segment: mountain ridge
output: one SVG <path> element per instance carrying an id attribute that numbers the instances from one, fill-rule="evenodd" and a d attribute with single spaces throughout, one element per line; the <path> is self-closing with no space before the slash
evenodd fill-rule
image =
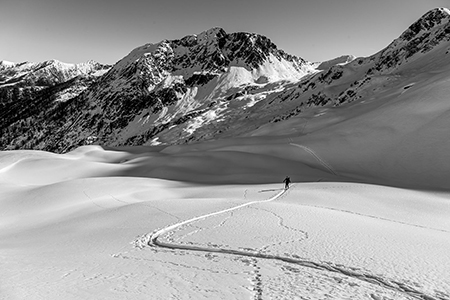
<path id="1" fill-rule="evenodd" d="M 91 75 L 98 76 L 102 75 L 110 67 L 91 60 L 83 63 L 74 64 L 66 63 L 56 60 L 49 60 L 42 62 L 22 62 L 18 63 L 3 61 L 0 62 L 0 87 L 11 86 L 27 87 L 34 86 L 49 86 L 65 82 L 79 76 L 89 76 Z M 99 72 L 98 75 L 94 73 Z"/>
<path id="2" fill-rule="evenodd" d="M 288 54 L 279 48 L 268 38 L 258 34 L 245 32 L 229 33 L 218 27 L 174 40 L 164 40 L 154 44 L 150 43 L 137 47 L 79 93 L 67 98 L 64 107 L 60 106 L 51 124 L 44 123 L 55 130 L 55 135 L 42 134 L 43 128 L 35 128 L 36 134 L 47 136 L 39 142 L 23 142 L 23 147 L 34 147 L 61 152 L 83 144 L 99 144 L 111 146 L 130 145 L 166 145 L 250 134 L 259 128 L 294 118 L 316 107 L 333 107 L 351 103 L 369 97 L 375 91 L 384 91 L 403 78 L 402 72 L 412 73 L 415 69 L 432 69 L 448 63 L 445 55 L 450 38 L 449 9 L 437 8 L 426 13 L 403 32 L 397 39 L 380 51 L 368 57 L 342 56 L 320 64 L 308 62 L 302 58 Z M 16 147 L 21 136 L 13 135 L 2 143 L 2 148 Z"/>

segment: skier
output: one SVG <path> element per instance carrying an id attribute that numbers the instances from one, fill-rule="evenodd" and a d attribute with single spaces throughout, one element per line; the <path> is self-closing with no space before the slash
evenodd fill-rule
<path id="1" fill-rule="evenodd" d="M 289 189 L 289 185 L 291 182 L 290 178 L 291 177 L 287 176 L 286 177 L 283 181 L 284 184 L 285 182 L 285 189 Z"/>

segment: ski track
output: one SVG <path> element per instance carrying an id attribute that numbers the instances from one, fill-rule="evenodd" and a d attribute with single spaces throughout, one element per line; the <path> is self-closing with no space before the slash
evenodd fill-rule
<path id="1" fill-rule="evenodd" d="M 252 259 L 252 265 L 256 266 L 256 259 L 263 259 L 279 261 L 304 267 L 343 275 L 401 293 L 413 298 L 423 300 L 446 300 L 446 298 L 429 296 L 404 283 L 388 279 L 360 271 L 355 268 L 351 268 L 340 265 L 338 266 L 331 263 L 323 262 L 315 262 L 299 258 L 296 256 L 290 257 L 263 253 L 259 250 L 246 251 L 242 249 L 236 250 L 232 249 L 204 247 L 201 246 L 171 243 L 159 241 L 158 238 L 185 225 L 214 216 L 226 213 L 230 213 L 241 208 L 256 204 L 270 202 L 278 199 L 289 190 L 283 190 L 274 196 L 266 200 L 253 201 L 229 208 L 189 219 L 184 221 L 179 222 L 140 237 L 132 243 L 137 247 L 142 248 L 146 246 L 176 250 L 184 250 L 200 252 L 225 254 L 244 257 L 248 257 Z M 255 274 L 254 285 L 255 299 L 262 299 L 261 286 L 262 284 L 258 268 L 255 267 Z M 232 214 L 219 225 L 223 226 L 227 219 L 231 218 Z M 322 160 L 312 152 L 312 155 L 322 162 Z M 336 174 L 330 167 L 326 167 L 334 174 Z M 302 148 L 305 146 L 293 144 Z M 244 196 L 248 193 L 246 190 Z M 324 166 L 328 166 L 325 162 Z"/>
<path id="2" fill-rule="evenodd" d="M 324 167 L 332 174 L 334 175 L 338 175 L 338 173 L 325 161 L 321 158 L 311 149 L 310 148 L 303 145 L 296 144 L 291 142 L 290 145 L 295 146 L 304 150 L 311 155 Z"/>
<path id="3" fill-rule="evenodd" d="M 219 224 L 213 227 L 208 228 L 200 227 L 196 226 L 197 229 L 181 236 L 182 237 L 177 238 L 177 241 L 180 242 L 184 239 L 195 234 L 205 230 L 207 229 L 212 230 L 219 228 L 225 225 L 227 221 L 231 219 L 232 218 L 234 213 L 233 212 L 230 212 L 228 216 L 222 220 Z M 191 224 L 190 226 L 192 226 Z M 180 228 L 181 230 L 181 227 Z"/>
<path id="4" fill-rule="evenodd" d="M 254 207 L 253 209 L 264 211 L 268 213 L 273 215 L 274 217 L 278 219 L 278 226 L 279 226 L 289 231 L 298 233 L 301 237 L 294 239 L 280 242 L 267 244 L 267 245 L 260 248 L 259 251 L 264 252 L 269 251 L 269 248 L 275 246 L 280 246 L 284 244 L 287 244 L 297 242 L 301 242 L 307 239 L 308 239 L 308 234 L 307 232 L 293 227 L 287 226 L 284 222 L 284 218 L 281 216 L 269 210 L 261 208 Z"/>
<path id="5" fill-rule="evenodd" d="M 83 193 L 93 204 L 101 209 L 107 209 L 107 207 L 102 206 L 95 202 L 86 192 L 87 191 L 83 191 Z"/>

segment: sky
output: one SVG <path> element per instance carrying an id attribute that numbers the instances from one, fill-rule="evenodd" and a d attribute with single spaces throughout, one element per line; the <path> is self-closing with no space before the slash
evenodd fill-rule
<path id="1" fill-rule="evenodd" d="M 172 0 L 166 1 L 140 0 L 0 0 L 0 60 L 17 62 L 30 61 L 37 62 L 54 59 L 70 63 L 76 63 L 92 60 L 108 64 L 113 64 L 125 56 L 133 49 L 147 43 L 157 43 L 164 39 L 178 39 L 191 34 L 199 33 L 213 27 L 221 27 L 227 32 L 245 31 L 258 33 L 268 37 L 281 49 L 310 61 L 322 61 L 346 54 L 358 56 L 368 56 L 377 52 L 386 46 L 426 12 L 436 7 L 450 7 L 450 0 L 279 0 L 275 1 L 239 0 Z"/>

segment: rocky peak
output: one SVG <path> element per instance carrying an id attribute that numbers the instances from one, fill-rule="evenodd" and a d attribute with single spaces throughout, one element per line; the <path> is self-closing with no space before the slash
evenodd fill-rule
<path id="1" fill-rule="evenodd" d="M 197 40 L 199 44 L 202 44 L 210 42 L 208 41 L 213 41 L 217 40 L 226 36 L 227 34 L 224 29 L 218 27 L 214 27 L 201 33 L 197 35 Z"/>
<path id="2" fill-rule="evenodd" d="M 164 40 L 155 44 L 147 44 L 137 48 L 117 63 L 105 78 L 109 81 L 118 81 L 122 83 L 111 84 L 113 91 L 117 87 L 117 91 L 124 90 L 124 84 L 137 93 L 145 93 L 152 90 L 169 76 L 181 76 L 185 81 L 194 82 L 191 79 L 201 73 L 210 79 L 217 75 L 224 73 L 230 67 L 242 67 L 250 72 L 260 67 L 272 58 L 279 61 L 287 61 L 295 72 L 302 74 L 306 73 L 302 66 L 307 62 L 301 58 L 287 54 L 283 51 L 278 49 L 274 43 L 266 37 L 255 33 L 241 32 L 227 34 L 222 28 L 215 27 L 197 34 L 190 35 L 174 40 Z"/>
<path id="3" fill-rule="evenodd" d="M 444 42 L 450 41 L 450 10 L 446 8 L 436 8 L 423 15 L 419 20 L 414 23 L 387 47 L 369 58 L 370 61 L 375 61 L 375 70 L 383 72 L 391 72 L 401 65 L 409 61 L 417 59 L 420 54 L 425 54 L 431 51 Z"/>
<path id="4" fill-rule="evenodd" d="M 411 25 L 399 38 L 409 41 L 418 36 L 419 35 L 425 34 L 430 31 L 440 26 L 447 25 L 450 19 L 450 10 L 446 8 L 438 8 L 431 10 L 425 14 L 418 20 Z"/>
<path id="5" fill-rule="evenodd" d="M 278 50 L 275 44 L 272 43 L 271 40 L 264 36 L 254 33 L 238 32 L 227 35 L 219 41 L 219 46 L 226 55 L 230 61 L 234 61 L 235 63 L 239 63 L 239 61 L 244 61 L 247 66 L 251 68 L 256 68 L 262 64 L 264 60 L 266 60 L 270 53 L 276 54 Z"/>
<path id="6" fill-rule="evenodd" d="M 241 32 L 227 34 L 222 28 L 213 28 L 196 35 L 190 35 L 178 40 L 170 41 L 171 47 L 178 57 L 174 58 L 176 64 L 180 62 L 183 68 L 191 68 L 199 64 L 203 65 L 202 69 L 210 71 L 223 71 L 224 67 L 232 66 L 236 65 L 243 66 L 249 69 L 257 68 L 267 59 L 270 53 L 279 58 L 288 58 L 287 54 L 277 48 L 267 37 L 255 33 Z M 189 56 L 189 62 L 184 60 Z"/>

